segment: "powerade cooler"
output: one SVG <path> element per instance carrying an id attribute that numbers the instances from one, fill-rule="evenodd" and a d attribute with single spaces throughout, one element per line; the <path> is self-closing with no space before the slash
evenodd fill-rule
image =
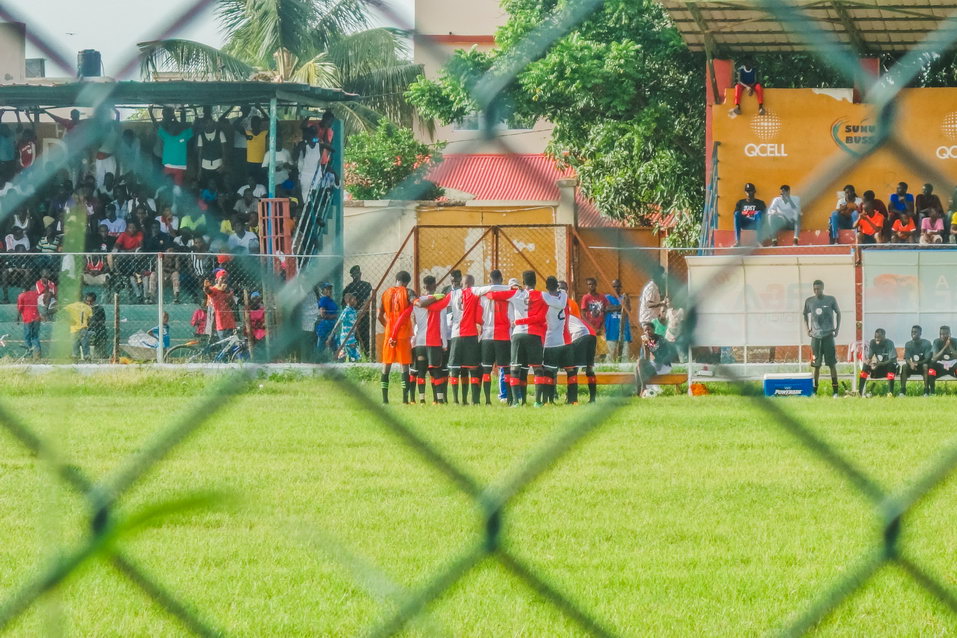
<path id="1" fill-rule="evenodd" d="M 809 397 L 813 395 L 813 377 L 812 373 L 771 373 L 764 375 L 764 394 L 769 397 L 780 396 L 805 396 Z"/>

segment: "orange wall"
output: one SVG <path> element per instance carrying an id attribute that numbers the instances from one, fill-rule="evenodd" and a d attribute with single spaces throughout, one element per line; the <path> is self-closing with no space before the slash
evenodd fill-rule
<path id="1" fill-rule="evenodd" d="M 522 224 L 555 224 L 555 208 L 548 206 L 523 208 L 511 207 L 492 207 L 454 206 L 431 208 L 419 207 L 417 215 L 417 220 L 419 225 L 449 225 L 476 226 Z"/>
<path id="2" fill-rule="evenodd" d="M 712 106 L 714 140 L 719 142 L 718 193 L 719 229 L 732 229 L 734 203 L 744 196 L 743 185 L 750 181 L 756 185 L 758 197 L 770 205 L 781 184 L 790 184 L 793 194 L 801 196 L 804 213 L 802 228 L 808 230 L 826 228 L 828 218 L 837 200 L 837 192 L 847 183 L 855 184 L 858 194 L 871 189 L 886 203 L 899 181 L 907 182 L 911 193 L 918 194 L 924 182 L 931 182 L 945 206 L 949 205 L 952 185 L 957 177 L 957 88 L 904 89 L 900 100 L 896 131 L 909 149 L 926 164 L 925 168 L 909 165 L 884 148 L 851 166 L 851 161 L 859 159 L 864 146 L 846 137 L 860 134 L 847 132 L 846 126 L 875 126 L 874 111 L 870 105 L 851 103 L 851 90 L 771 89 L 765 91 L 766 116 L 758 116 L 755 98 L 745 95 L 742 100 L 742 114 L 732 118 L 728 115 L 733 105 L 733 91 L 729 90 L 724 104 Z M 813 182 L 825 186 L 815 201 L 808 201 L 805 194 Z"/>

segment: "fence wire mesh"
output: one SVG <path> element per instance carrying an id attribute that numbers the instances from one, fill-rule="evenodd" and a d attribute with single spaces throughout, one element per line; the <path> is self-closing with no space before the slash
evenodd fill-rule
<path id="1" fill-rule="evenodd" d="M 387 253 L 350 252 L 346 258 L 327 255 L 249 255 L 247 249 L 218 251 L 211 246 L 166 247 L 160 234 L 149 233 L 156 246 L 135 252 L 88 251 L 98 229 L 89 220 L 114 221 L 93 200 L 102 187 L 95 175 L 87 188 L 86 166 L 106 138 L 114 133 L 112 83 L 88 84 L 82 102 L 94 105 L 92 118 L 63 137 L 64 151 L 16 173 L 2 197 L 3 222 L 15 228 L 26 211 L 33 217 L 22 233 L 11 229 L 3 259 L 1 292 L 36 289 L 40 316 L 39 355 L 53 358 L 152 359 L 158 349 L 168 361 L 251 362 L 227 373 L 193 409 L 169 425 L 106 479 L 95 479 L 78 468 L 51 443 L 31 430 L 7 401 L 0 403 L 0 425 L 26 452 L 41 459 L 59 482 L 87 502 L 86 529 L 75 546 L 53 549 L 43 567 L 23 581 L 9 585 L 0 600 L 0 630 L 12 630 L 21 615 L 95 559 L 101 559 L 193 634 L 220 635 L 228 630 L 166 585 L 161 574 L 147 570 L 124 550 L 124 540 L 131 531 L 169 513 L 208 507 L 207 498 L 152 503 L 130 514 L 117 512 L 122 499 L 192 434 L 210 423 L 232 399 L 249 390 L 258 372 L 257 361 L 315 360 L 317 350 L 327 350 L 326 359 L 339 355 L 333 324 L 317 334 L 312 299 L 330 281 L 337 295 L 348 281 L 334 279 L 345 267 L 359 265 L 356 306 L 357 359 L 375 360 L 377 294 L 403 270 L 439 279 L 457 268 L 481 281 L 496 267 L 513 276 L 526 269 L 565 277 L 574 293 L 586 291 L 585 277 L 595 276 L 606 286 L 618 278 L 628 293 L 638 294 L 657 265 L 667 268 L 667 293 L 687 310 L 681 346 L 695 345 L 697 299 L 687 297 L 685 251 L 641 250 L 627 231 L 592 229 L 583 240 L 566 227 L 463 227 L 419 230 L 418 249 L 409 244 Z M 505 520 L 513 500 L 627 403 L 627 392 L 612 395 L 542 444 L 529 460 L 514 467 L 499 481 L 483 484 L 390 409 L 376 403 L 340 368 L 331 365 L 319 371 L 363 409 L 368 419 L 395 435 L 478 508 L 482 528 L 452 560 L 415 589 L 398 593 L 371 635 L 395 635 L 484 561 L 490 558 L 570 618 L 586 633 L 611 636 L 617 631 L 506 544 Z M 806 633 L 885 565 L 896 564 L 936 599 L 957 612 L 957 599 L 951 587 L 909 556 L 900 540 L 904 517 L 957 467 L 957 445 L 951 445 L 927 472 L 900 493 L 889 492 L 838 449 L 788 413 L 784 405 L 757 395 L 753 385 L 739 380 L 738 386 L 767 417 L 767 422 L 789 433 L 871 503 L 885 530 L 881 541 L 833 583 L 821 583 L 820 595 L 781 629 L 790 636 Z M 901 90 L 931 55 L 957 42 L 957 22 L 949 18 L 922 46 L 902 58 L 880 83 L 861 75 L 857 61 L 792 3 L 754 2 L 852 82 L 863 85 L 877 115 L 878 131 L 870 151 L 888 148 L 918 170 L 946 184 L 950 181 L 915 155 L 895 135 L 895 106 Z M 497 98 L 529 61 L 534 60 L 602 6 L 601 0 L 580 0 L 558 4 L 552 16 L 470 88 L 477 103 L 493 116 Z M 808 201 L 823 196 L 831 179 L 861 159 L 841 154 L 827 161 L 802 189 Z M 169 185 L 149 161 L 128 163 L 128 184 L 152 193 Z M 221 268 L 227 272 L 222 298 L 232 321 L 210 321 L 206 290 Z M 173 17 L 157 36 L 175 35 L 215 2 L 204 0 Z M 33 43 L 72 75 L 59 42 L 34 38 Z M 35 353 L 11 338 L 8 357 L 23 361 Z M 90 290 L 98 293 L 93 307 L 68 309 Z M 403 184 L 389 199 L 416 200 L 418 192 Z M 0 6 L 0 16 L 34 24 L 32 19 Z M 42 255 L 18 248 L 24 234 Z M 196 206 L 168 197 L 167 204 L 181 203 L 180 217 Z M 139 65 L 132 58 L 118 77 L 123 78 Z M 157 201 L 142 222 L 164 212 Z M 56 208 L 40 211 L 39 200 L 51 201 Z M 416 39 L 416 46 L 435 47 L 426 37 Z M 164 312 L 173 326 L 166 343 Z M 9 307 L 3 325 L 11 333 Z"/>

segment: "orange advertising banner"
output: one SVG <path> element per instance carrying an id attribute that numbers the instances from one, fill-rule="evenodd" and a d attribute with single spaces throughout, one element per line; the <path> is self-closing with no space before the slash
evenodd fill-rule
<path id="1" fill-rule="evenodd" d="M 854 184 L 859 195 L 869 189 L 886 203 L 900 181 L 908 183 L 910 192 L 916 195 L 925 183 L 932 183 L 945 208 L 950 205 L 952 188 L 957 176 L 957 88 L 903 89 L 893 123 L 899 141 L 916 157 L 926 163 L 929 170 L 922 170 L 908 159 L 885 147 L 864 157 L 877 129 L 875 109 L 869 104 L 852 103 L 852 89 L 765 89 L 766 115 L 758 115 L 756 99 L 745 94 L 742 98 L 741 115 L 733 115 L 733 90 L 728 90 L 724 104 L 713 106 L 713 139 L 718 142 L 718 229 L 733 229 L 734 204 L 744 196 L 744 184 L 750 181 L 756 185 L 758 197 L 769 206 L 783 184 L 791 185 L 792 194 L 800 197 L 803 210 L 802 230 L 824 230 L 844 184 Z M 808 201 L 803 196 L 809 184 L 819 181 L 828 184 L 816 201 Z"/>

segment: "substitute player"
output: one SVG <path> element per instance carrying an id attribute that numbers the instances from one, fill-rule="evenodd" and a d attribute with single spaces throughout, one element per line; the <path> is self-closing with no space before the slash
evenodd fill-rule
<path id="1" fill-rule="evenodd" d="M 922 338 L 922 327 L 914 324 L 911 331 L 911 340 L 905 343 L 904 352 L 904 361 L 900 366 L 901 387 L 900 396 L 905 396 L 907 379 L 912 375 L 917 374 L 922 375 L 924 383 L 924 396 L 929 395 L 929 383 L 928 374 L 930 361 L 933 354 L 932 345 L 928 340 Z"/>
<path id="2" fill-rule="evenodd" d="M 934 395 L 936 388 L 936 379 L 940 376 L 952 375 L 956 376 L 954 367 L 957 362 L 957 346 L 953 343 L 949 326 L 941 326 L 939 330 L 939 338 L 934 340 L 932 348 L 933 352 L 928 368 L 929 393 Z"/>
<path id="3" fill-rule="evenodd" d="M 835 339 L 840 329 L 841 315 L 836 299 L 832 296 L 822 294 L 825 286 L 821 280 L 815 280 L 812 287 L 814 295 L 806 299 L 803 311 L 804 322 L 811 338 L 812 354 L 813 381 L 814 393 L 818 390 L 820 368 L 822 364 L 826 364 L 830 370 L 833 397 L 837 397 L 839 388 L 837 376 Z"/>
<path id="4" fill-rule="evenodd" d="M 889 385 L 889 396 L 893 396 L 897 367 L 897 354 L 895 344 L 890 340 L 886 338 L 886 331 L 882 328 L 877 328 L 874 334 L 874 338 L 869 342 L 866 357 L 860 374 L 858 394 L 864 396 L 867 379 L 886 378 Z"/>
<path id="5" fill-rule="evenodd" d="M 408 286 L 411 280 L 410 273 L 401 270 L 396 276 L 396 285 L 388 289 L 382 294 L 378 314 L 378 321 L 384 328 L 384 337 L 395 334 L 395 338 L 385 338 L 382 350 L 383 371 L 380 379 L 381 383 L 383 403 L 387 404 L 389 397 L 389 384 L 392 365 L 399 364 L 402 368 L 403 403 L 408 403 L 410 399 L 409 371 L 412 360 L 411 346 L 412 326 L 408 315 L 401 319 L 403 312 L 411 305 L 410 293 Z"/>

